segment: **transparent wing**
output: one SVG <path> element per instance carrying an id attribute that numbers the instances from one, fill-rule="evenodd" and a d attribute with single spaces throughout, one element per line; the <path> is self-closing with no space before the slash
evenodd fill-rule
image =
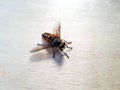
<path id="1" fill-rule="evenodd" d="M 54 27 L 53 30 L 55 35 L 59 37 L 61 37 L 61 36 L 60 33 L 61 35 L 60 31 L 61 27 L 61 23 L 59 22 L 57 22 Z"/>
<path id="2" fill-rule="evenodd" d="M 50 48 L 50 46 L 48 45 L 41 44 L 37 44 L 37 46 L 35 47 L 30 51 L 31 53 L 39 51 L 45 49 Z"/>

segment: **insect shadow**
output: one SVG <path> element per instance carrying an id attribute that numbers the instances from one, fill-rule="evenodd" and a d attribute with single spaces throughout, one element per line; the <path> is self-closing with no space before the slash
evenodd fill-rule
<path id="1" fill-rule="evenodd" d="M 33 56 L 30 57 L 30 61 L 33 62 L 38 62 L 42 60 L 51 60 L 51 59 L 58 65 L 62 65 L 64 62 L 63 63 L 64 59 L 63 57 L 65 56 L 56 49 L 56 54 L 54 59 L 52 53 L 53 55 L 52 50 L 52 48 L 47 48 L 49 49 L 46 49 L 41 52 L 42 51 L 38 52 L 37 52 L 31 55 Z"/>

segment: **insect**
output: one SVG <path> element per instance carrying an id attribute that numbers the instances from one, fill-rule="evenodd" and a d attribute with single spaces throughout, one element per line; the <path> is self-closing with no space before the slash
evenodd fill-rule
<path id="1" fill-rule="evenodd" d="M 39 44 L 38 42 L 37 47 L 33 48 L 30 52 L 35 52 L 45 49 L 52 47 L 53 53 L 53 58 L 55 58 L 55 53 L 56 55 L 55 49 L 56 49 L 62 53 L 62 54 L 66 55 L 69 60 L 69 57 L 66 52 L 62 51 L 66 48 L 70 49 L 68 51 L 72 50 L 72 47 L 70 47 L 67 45 L 72 43 L 70 42 L 65 41 L 67 40 L 61 39 L 61 32 L 60 34 L 61 30 L 60 31 L 61 27 L 61 23 L 57 23 L 53 29 L 55 32 L 54 34 L 45 32 L 45 33 L 42 34 L 42 38 L 47 42 L 47 45 L 41 44 Z"/>

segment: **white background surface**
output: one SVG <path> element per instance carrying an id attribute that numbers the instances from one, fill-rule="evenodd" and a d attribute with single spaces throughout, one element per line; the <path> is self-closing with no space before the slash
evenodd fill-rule
<path id="1" fill-rule="evenodd" d="M 0 3 L 0 90 L 120 90 L 120 0 L 58 0 L 1 0 Z M 66 57 L 57 54 L 55 59 L 52 58 L 52 54 L 51 50 L 44 50 L 34 54 L 28 53 L 38 42 L 42 44 L 41 34 L 45 32 L 52 32 L 52 29 L 56 21 L 60 21 L 62 25 L 62 38 L 72 42 L 73 51 L 67 53 L 70 57 L 69 61 Z"/>

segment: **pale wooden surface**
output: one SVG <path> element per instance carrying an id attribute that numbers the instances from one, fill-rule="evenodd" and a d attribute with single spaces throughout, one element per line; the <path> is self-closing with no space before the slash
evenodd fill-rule
<path id="1" fill-rule="evenodd" d="M 120 1 L 118 0 L 58 0 L 60 1 L 54 0 L 2 0 L 0 3 L 0 90 L 120 90 Z M 62 38 L 72 42 L 73 50 L 67 54 L 71 57 L 69 60 L 65 57 L 59 54 L 58 53 L 55 59 L 52 58 L 52 53 L 50 49 L 46 51 L 46 50 L 33 54 L 28 52 L 34 47 L 37 42 L 42 43 L 41 36 L 42 32 L 52 32 L 52 29 L 56 21 L 61 21 L 62 27 Z"/>

